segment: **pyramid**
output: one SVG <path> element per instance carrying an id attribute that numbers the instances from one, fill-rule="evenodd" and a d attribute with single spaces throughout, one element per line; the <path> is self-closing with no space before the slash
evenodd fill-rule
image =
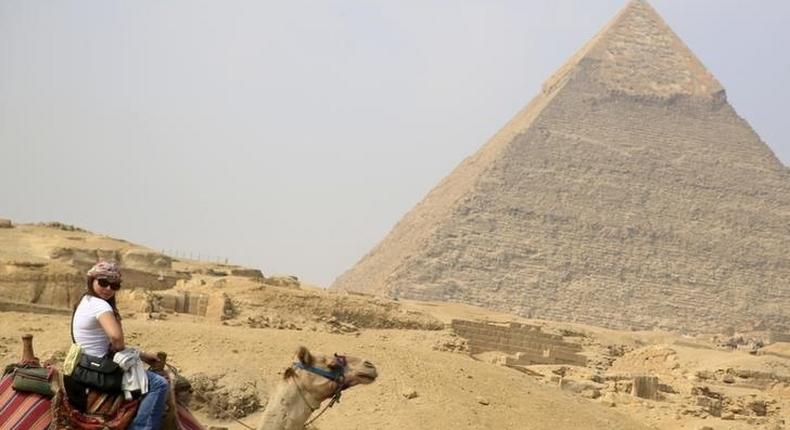
<path id="1" fill-rule="evenodd" d="M 540 93 L 473 155 L 463 161 L 391 230 L 375 248 L 335 281 L 331 288 L 394 297 L 467 303 L 530 317 L 577 322 L 621 329 L 659 328 L 697 332 L 736 328 L 790 329 L 790 172 L 728 103 L 724 89 L 646 1 L 631 1 L 604 28 L 545 83 Z"/>

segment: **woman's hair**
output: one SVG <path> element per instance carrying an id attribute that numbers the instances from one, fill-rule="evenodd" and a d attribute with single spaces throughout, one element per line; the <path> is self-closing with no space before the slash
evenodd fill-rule
<path id="1" fill-rule="evenodd" d="M 81 298 L 87 295 L 93 296 L 103 300 L 105 300 L 96 294 L 93 288 L 93 283 L 96 278 L 90 275 L 86 277 L 86 289 L 81 297 L 77 302 L 74 309 L 78 306 L 81 301 Z M 117 320 L 120 321 L 121 317 L 120 313 L 117 308 L 116 301 L 116 296 L 114 295 L 108 300 L 106 300 L 110 305 Z"/>

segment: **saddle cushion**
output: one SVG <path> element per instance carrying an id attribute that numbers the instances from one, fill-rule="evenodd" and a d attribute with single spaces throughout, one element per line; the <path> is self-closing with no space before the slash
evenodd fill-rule
<path id="1" fill-rule="evenodd" d="M 13 389 L 13 374 L 4 375 L 0 381 L 0 430 L 44 430 L 48 428 L 51 422 L 51 415 L 50 413 L 51 403 L 49 398 L 39 394 L 24 392 L 19 392 Z"/>
<path id="2" fill-rule="evenodd" d="M 54 394 L 51 385 L 51 379 L 54 369 L 41 367 L 43 368 L 18 368 L 13 371 L 13 388 L 18 391 L 31 392 L 40 394 L 51 398 Z"/>

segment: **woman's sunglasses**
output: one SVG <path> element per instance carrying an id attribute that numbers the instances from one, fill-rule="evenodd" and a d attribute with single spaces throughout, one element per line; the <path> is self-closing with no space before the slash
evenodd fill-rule
<path id="1" fill-rule="evenodd" d="M 106 279 L 97 279 L 98 283 L 100 287 L 105 288 L 110 288 L 114 291 L 116 291 L 120 289 L 122 284 L 118 282 L 114 283 Z"/>

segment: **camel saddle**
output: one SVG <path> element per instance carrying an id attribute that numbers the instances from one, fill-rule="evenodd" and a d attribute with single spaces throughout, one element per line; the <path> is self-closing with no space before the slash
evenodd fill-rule
<path id="1" fill-rule="evenodd" d="M 139 400 L 126 401 L 122 394 L 118 395 L 89 391 L 86 396 L 84 408 L 77 408 L 69 399 L 64 386 L 63 378 L 53 366 L 38 367 L 27 365 L 26 369 L 42 369 L 31 373 L 35 375 L 48 374 L 54 397 L 30 391 L 25 391 L 14 388 L 14 371 L 8 373 L 0 379 L 0 428 L 6 430 L 124 430 L 131 422 L 135 415 Z M 185 405 L 176 402 L 175 386 L 181 386 L 183 382 L 179 381 L 172 386 L 168 402 L 168 411 L 162 426 L 162 430 L 201 430 L 205 429 L 190 412 Z"/>

